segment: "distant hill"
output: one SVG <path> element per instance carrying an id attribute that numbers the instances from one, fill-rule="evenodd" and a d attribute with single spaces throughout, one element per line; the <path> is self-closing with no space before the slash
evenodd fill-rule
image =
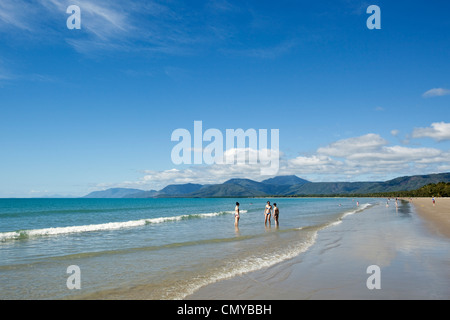
<path id="1" fill-rule="evenodd" d="M 407 191 L 415 190 L 431 183 L 446 182 L 450 182 L 450 173 L 443 173 L 439 174 L 422 175 L 412 176 L 408 176 L 396 178 L 385 182 L 328 182 L 312 183 L 299 186 L 293 186 L 285 195 L 315 195 L 338 194 L 357 194 L 380 193 L 384 192 Z"/>
<path id="2" fill-rule="evenodd" d="M 196 197 L 200 198 L 217 197 L 254 197 L 263 196 L 267 194 L 262 191 L 253 188 L 249 188 L 244 185 L 237 183 L 230 182 L 228 183 L 220 184 L 208 186 L 201 189 L 195 192 L 194 192 L 184 196 L 189 197 Z"/>
<path id="3" fill-rule="evenodd" d="M 450 172 L 448 173 L 435 174 L 425 175 L 421 175 L 401 177 L 388 181 L 383 184 L 383 191 L 394 191 L 403 190 L 407 191 L 414 190 L 418 189 L 428 184 L 436 184 L 440 182 L 450 182 Z"/>
<path id="4" fill-rule="evenodd" d="M 221 184 L 217 184 L 206 186 L 197 191 L 192 193 L 187 196 L 192 197 L 201 198 L 222 197 L 235 197 L 239 194 L 239 197 L 257 197 L 266 195 L 268 190 L 264 184 L 248 179 L 231 179 Z"/>
<path id="5" fill-rule="evenodd" d="M 287 176 L 279 176 L 262 181 L 262 183 L 266 184 L 277 185 L 304 185 L 302 184 L 310 183 L 310 181 L 305 180 L 298 177 L 294 175 L 289 175 Z"/>
<path id="6" fill-rule="evenodd" d="M 201 189 L 200 190 L 189 195 L 193 197 L 221 197 L 221 195 L 246 197 L 270 195 L 283 195 L 293 186 L 302 186 L 303 184 L 310 183 L 309 181 L 299 178 L 295 176 L 282 176 L 269 179 L 259 182 L 248 179 L 231 179 L 221 184 L 208 186 Z"/>
<path id="7" fill-rule="evenodd" d="M 202 188 L 204 186 L 200 184 L 196 184 L 188 183 L 187 184 L 169 185 L 159 191 L 160 194 L 173 195 L 187 194 L 190 193 L 194 192 Z"/>
<path id="8" fill-rule="evenodd" d="M 372 189 L 377 187 L 383 182 L 318 182 L 316 183 L 311 183 L 300 185 L 291 186 L 288 190 L 284 191 L 286 195 L 313 195 L 336 194 L 341 194 L 362 193 L 371 192 Z"/>
<path id="9" fill-rule="evenodd" d="M 138 189 L 122 188 L 113 188 L 102 191 L 98 191 L 92 192 L 89 194 L 83 197 L 84 198 L 123 198 L 143 191 Z"/>
<path id="10" fill-rule="evenodd" d="M 281 176 L 269 179 L 259 182 L 248 179 L 231 179 L 221 184 L 208 185 L 194 184 L 190 183 L 186 184 L 170 185 L 158 191 L 155 190 L 147 191 L 136 189 L 117 188 L 93 192 L 84 198 L 139 198 L 172 197 L 197 197 L 201 198 L 216 197 L 248 197 L 271 196 L 341 195 L 360 194 L 372 194 L 386 192 L 407 191 L 416 190 L 428 184 L 436 184 L 440 182 L 450 182 L 450 173 L 436 174 L 409 176 L 401 177 L 383 182 L 311 182 L 300 178 L 294 175 L 288 176 Z"/>
<path id="11" fill-rule="evenodd" d="M 154 190 L 147 191 L 139 190 L 138 192 L 134 193 L 130 193 L 123 196 L 120 198 L 153 198 L 157 197 L 160 193 L 158 191 Z"/>

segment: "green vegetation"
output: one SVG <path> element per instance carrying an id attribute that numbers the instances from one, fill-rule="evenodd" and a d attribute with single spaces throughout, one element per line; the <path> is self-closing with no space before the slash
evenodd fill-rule
<path id="1" fill-rule="evenodd" d="M 396 191 L 382 192 L 370 193 L 332 194 L 308 195 L 294 195 L 291 197 L 356 197 L 384 197 L 388 198 L 401 197 L 440 197 L 450 197 L 450 183 L 442 182 L 434 183 L 428 184 L 420 188 L 415 190 L 403 191 Z"/>
<path id="2" fill-rule="evenodd" d="M 389 196 L 394 197 L 392 196 L 403 197 L 433 197 L 431 196 L 440 197 L 450 197 L 450 183 L 442 182 L 438 182 L 440 183 L 430 184 L 426 185 L 416 190 L 410 191 L 390 192 L 384 193 L 383 192 L 384 196 Z"/>

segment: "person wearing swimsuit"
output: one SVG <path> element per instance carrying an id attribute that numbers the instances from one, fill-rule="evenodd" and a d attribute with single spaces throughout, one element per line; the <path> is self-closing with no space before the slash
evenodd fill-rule
<path id="1" fill-rule="evenodd" d="M 239 210 L 239 204 L 240 203 L 236 202 L 235 213 L 235 227 L 238 227 L 239 219 L 240 219 Z"/>
<path id="2" fill-rule="evenodd" d="M 269 226 L 270 224 L 270 219 L 272 211 L 272 206 L 270 205 L 270 201 L 267 201 L 267 203 L 265 207 L 265 226 L 267 223 L 268 220 L 269 222 Z"/>
<path id="3" fill-rule="evenodd" d="M 276 203 L 274 203 L 273 211 L 275 223 L 277 227 L 279 224 L 278 218 L 279 216 L 279 208 L 278 208 Z"/>

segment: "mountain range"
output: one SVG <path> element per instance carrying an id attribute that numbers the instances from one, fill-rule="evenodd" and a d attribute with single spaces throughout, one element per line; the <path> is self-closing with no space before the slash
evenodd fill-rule
<path id="1" fill-rule="evenodd" d="M 275 177 L 259 182 L 248 179 L 231 179 L 221 184 L 210 184 L 206 185 L 189 183 L 185 184 L 177 184 L 169 185 L 160 190 L 151 190 L 147 191 L 138 189 L 120 188 L 113 188 L 102 191 L 95 191 L 83 197 L 86 198 L 148 198 L 195 197 L 199 198 L 218 197 L 252 197 L 275 196 L 298 196 L 362 194 L 415 190 L 431 183 L 450 182 L 450 173 L 445 173 L 425 175 L 405 176 L 382 182 L 377 181 L 371 182 L 311 182 L 293 175 Z"/>

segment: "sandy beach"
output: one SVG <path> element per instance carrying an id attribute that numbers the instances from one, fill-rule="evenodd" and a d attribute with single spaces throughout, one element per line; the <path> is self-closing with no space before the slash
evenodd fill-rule
<path id="1" fill-rule="evenodd" d="M 338 225 L 320 231 L 317 235 L 316 243 L 306 252 L 292 259 L 269 268 L 242 275 L 206 286 L 191 295 L 186 299 L 277 300 L 435 300 L 450 299 L 449 238 L 441 236 L 445 230 L 443 223 L 439 230 L 433 228 L 431 233 L 429 223 L 440 224 L 438 219 L 444 219 L 450 201 L 436 198 L 436 207 L 432 206 L 431 199 L 413 199 L 414 206 L 406 201 L 399 201 L 398 208 L 392 199 L 387 207 L 383 199 L 375 206 L 360 213 L 348 216 Z M 380 289 L 369 289 L 367 284 L 370 276 L 367 269 L 371 266 L 378 266 L 380 273 Z M 416 211 L 416 206 L 422 209 L 420 216 Z M 433 208 L 428 209 L 427 202 Z M 426 209 L 430 212 L 427 216 Z"/>
<path id="2" fill-rule="evenodd" d="M 443 236 L 450 238 L 450 198 L 435 198 L 435 205 L 433 205 L 431 198 L 413 198 L 412 201 L 418 213 L 426 222 L 430 230 L 431 231 Z"/>

